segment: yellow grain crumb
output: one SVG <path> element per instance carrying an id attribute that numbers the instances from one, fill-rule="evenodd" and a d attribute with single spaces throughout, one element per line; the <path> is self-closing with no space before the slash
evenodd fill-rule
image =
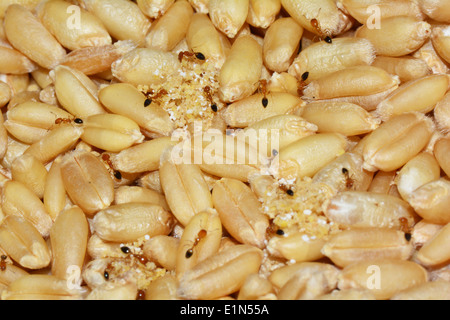
<path id="1" fill-rule="evenodd" d="M 271 186 L 267 190 L 262 200 L 262 205 L 263 211 L 271 220 L 275 228 L 283 230 L 284 233 L 297 232 L 304 233 L 306 236 L 319 239 L 339 230 L 339 226 L 328 219 L 323 212 L 323 204 L 333 196 L 333 192 L 327 185 L 318 183 L 313 183 L 311 178 L 306 178 L 296 181 L 277 181 Z"/>
<path id="2" fill-rule="evenodd" d="M 148 239 L 148 237 L 144 236 L 133 242 L 127 243 L 123 243 L 120 245 L 121 249 L 120 255 L 111 254 L 107 257 L 114 258 L 105 271 L 108 275 L 108 280 L 113 281 L 119 279 L 128 279 L 135 282 L 139 290 L 143 290 L 147 288 L 150 283 L 160 277 L 164 276 L 168 270 L 158 267 L 155 263 L 150 261 L 143 255 L 142 246 Z"/>
<path id="3" fill-rule="evenodd" d="M 177 128 L 185 128 L 196 121 L 201 121 L 203 130 L 210 128 L 212 119 L 216 113 L 226 106 L 219 100 L 217 93 L 219 88 L 218 75 L 220 70 L 207 60 L 202 61 L 192 57 L 187 57 L 182 60 L 181 67 L 178 71 L 168 77 L 166 81 L 162 84 L 151 88 L 147 86 L 138 86 L 138 89 L 142 91 L 150 100 L 158 102 L 165 111 L 169 114 L 171 119 L 175 124 Z"/>
<path id="4" fill-rule="evenodd" d="M 131 254 L 128 258 L 115 259 L 110 263 L 105 271 L 108 275 L 109 279 L 112 281 L 119 279 L 123 279 L 133 281 L 135 282 L 139 290 L 143 290 L 147 288 L 151 282 L 162 276 L 166 274 L 167 270 L 163 268 L 157 267 L 155 263 L 146 261 L 145 263 L 142 263 L 139 256 Z"/>

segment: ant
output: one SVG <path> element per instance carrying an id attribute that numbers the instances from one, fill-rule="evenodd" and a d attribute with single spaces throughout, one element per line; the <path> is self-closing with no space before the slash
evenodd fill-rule
<path id="1" fill-rule="evenodd" d="M 332 42 L 332 38 L 329 36 L 328 35 L 324 37 L 324 34 L 320 26 L 320 25 L 319 21 L 315 18 L 314 18 L 310 20 L 310 22 L 312 26 L 323 40 L 327 43 L 331 44 Z M 321 7 L 319 10 L 319 14 L 321 9 Z"/>
<path id="2" fill-rule="evenodd" d="M 204 61 L 206 58 L 203 54 L 199 52 L 182 51 L 178 53 L 178 58 L 180 62 L 182 61 L 184 57 L 194 57 L 198 59 L 199 60 Z"/>
<path id="3" fill-rule="evenodd" d="M 121 180 L 122 179 L 122 175 L 119 171 L 115 170 L 111 161 L 110 156 L 109 154 L 102 154 L 102 160 L 108 165 L 110 173 L 111 171 L 111 169 L 114 176 L 117 180 Z"/>
<path id="4" fill-rule="evenodd" d="M 293 190 L 289 188 L 289 189 L 285 186 L 284 185 L 280 187 L 282 191 L 283 190 L 287 194 L 292 197 L 295 194 Z"/>
<path id="5" fill-rule="evenodd" d="M 303 92 L 306 87 L 307 86 L 306 81 L 309 77 L 309 72 L 304 72 L 306 73 L 303 73 L 299 82 L 298 88 L 297 92 L 299 96 L 302 96 L 303 94 Z"/>
<path id="6" fill-rule="evenodd" d="M 207 98 L 210 103 L 211 109 L 214 111 L 212 112 L 217 112 L 218 110 L 217 104 L 215 103 L 214 103 L 211 91 L 211 87 L 207 86 L 205 88 L 204 86 L 203 92 L 205 93 Z"/>
<path id="7" fill-rule="evenodd" d="M 285 232 L 281 229 L 277 227 L 275 228 L 273 223 L 272 222 L 266 230 L 266 236 L 270 237 L 271 236 L 275 234 L 279 236 L 284 236 L 285 234 Z"/>
<path id="8" fill-rule="evenodd" d="M 6 265 L 7 267 L 6 262 L 7 256 L 5 255 L 1 255 L 0 267 L 0 271 L 5 271 L 6 269 Z"/>
<path id="9" fill-rule="evenodd" d="M 407 239 L 411 237 L 410 230 L 410 229 L 407 218 L 403 217 L 399 218 L 401 232 L 402 230 L 405 234 L 405 236 Z"/>
<path id="10" fill-rule="evenodd" d="M 267 107 L 269 102 L 267 98 L 267 92 L 268 94 L 267 85 L 267 80 L 263 79 L 259 81 L 261 82 L 260 83 L 258 91 L 263 94 L 262 103 L 263 107 L 265 108 Z"/>
<path id="11" fill-rule="evenodd" d="M 352 189 L 354 186 L 354 179 L 351 178 L 349 172 L 349 170 L 345 168 L 342 168 L 342 173 L 344 174 L 345 178 L 345 185 L 347 189 Z"/>
<path id="12" fill-rule="evenodd" d="M 55 120 L 55 124 L 60 124 L 64 123 L 68 124 L 72 122 L 72 121 L 77 124 L 83 124 L 83 120 L 80 118 L 71 119 L 69 118 L 58 118 Z"/>
<path id="13" fill-rule="evenodd" d="M 196 238 L 191 248 L 186 251 L 185 256 L 188 260 L 193 254 L 193 250 L 196 245 L 203 239 L 206 237 L 207 233 L 207 231 L 203 229 L 201 229 L 198 233 Z"/>
<path id="14" fill-rule="evenodd" d="M 148 107 L 153 101 L 154 100 L 161 98 L 163 96 L 168 94 L 167 90 L 163 89 L 159 89 L 157 93 L 155 94 L 154 90 L 150 89 L 149 92 L 145 93 L 146 97 L 146 99 L 144 102 L 144 107 Z"/>

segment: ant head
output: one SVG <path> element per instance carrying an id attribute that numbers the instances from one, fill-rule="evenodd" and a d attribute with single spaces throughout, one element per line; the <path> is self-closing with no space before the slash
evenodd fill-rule
<path id="1" fill-rule="evenodd" d="M 198 234 L 199 239 L 200 238 L 204 238 L 207 234 L 207 231 L 205 229 L 201 229 Z"/>

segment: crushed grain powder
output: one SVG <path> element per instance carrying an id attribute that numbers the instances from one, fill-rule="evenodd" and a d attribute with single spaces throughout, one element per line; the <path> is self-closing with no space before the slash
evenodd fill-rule
<path id="1" fill-rule="evenodd" d="M 170 75 L 165 82 L 160 85 L 152 87 L 144 86 L 138 86 L 139 90 L 146 94 L 148 98 L 157 95 L 156 100 L 169 115 L 171 119 L 175 124 L 177 128 L 185 128 L 190 124 L 196 121 L 201 121 L 203 130 L 210 128 L 212 120 L 216 113 L 226 106 L 220 101 L 217 95 L 219 87 L 218 76 L 220 70 L 212 63 L 207 59 L 203 61 L 199 60 L 194 57 L 187 57 L 182 60 L 181 67 L 178 71 Z M 211 107 L 214 103 L 217 107 L 216 111 Z M 204 89 L 209 87 L 209 93 Z M 157 92 L 164 92 L 158 96 Z"/>
<path id="2" fill-rule="evenodd" d="M 323 209 L 324 203 L 331 198 L 333 194 L 331 189 L 326 184 L 313 183 L 311 178 L 305 178 L 295 181 L 287 181 L 283 180 L 277 181 L 268 189 L 265 195 L 261 200 L 263 211 L 272 221 L 274 225 L 283 230 L 286 234 L 292 232 L 300 232 L 305 234 L 308 239 L 319 239 L 329 235 L 340 230 L 339 226 L 328 219 L 325 215 Z M 293 191 L 290 196 L 285 190 Z"/>

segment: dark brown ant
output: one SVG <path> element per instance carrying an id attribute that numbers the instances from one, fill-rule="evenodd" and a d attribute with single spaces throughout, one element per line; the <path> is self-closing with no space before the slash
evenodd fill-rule
<path id="1" fill-rule="evenodd" d="M 0 266 L 0 271 L 5 271 L 7 266 L 6 263 L 7 256 L 5 255 L 1 255 Z"/>
<path id="2" fill-rule="evenodd" d="M 113 165 L 109 154 L 102 154 L 102 160 L 107 164 L 109 168 L 108 170 L 117 180 L 121 180 L 122 179 L 122 175 L 120 172 L 120 171 L 115 170 Z"/>
<path id="3" fill-rule="evenodd" d="M 267 92 L 268 94 L 267 85 L 267 80 L 263 79 L 259 81 L 259 87 L 258 91 L 263 94 L 262 103 L 263 107 L 265 108 L 267 107 L 269 102 L 267 98 Z"/>
<path id="4" fill-rule="evenodd" d="M 302 75 L 300 80 L 299 83 L 297 91 L 298 95 L 301 96 L 303 95 L 303 92 L 306 87 L 307 86 L 306 81 L 309 77 L 309 72 L 304 72 Z"/>
<path id="5" fill-rule="evenodd" d="M 350 174 L 348 169 L 344 168 L 342 168 L 342 173 L 344 174 L 345 178 L 345 185 L 347 189 L 353 189 L 355 180 L 351 178 Z"/>
<path id="6" fill-rule="evenodd" d="M 213 112 L 217 112 L 218 110 L 217 104 L 213 101 L 211 86 L 207 86 L 203 88 L 203 91 L 206 95 L 206 97 L 210 104 L 211 108 Z"/>
<path id="7" fill-rule="evenodd" d="M 107 163 L 110 168 L 113 169 L 113 165 L 110 159 L 110 155 L 108 154 L 102 154 L 102 160 Z"/>
<path id="8" fill-rule="evenodd" d="M 58 118 L 55 120 L 55 124 L 60 124 L 65 123 L 67 124 L 72 122 L 72 120 L 68 118 Z"/>
<path id="9" fill-rule="evenodd" d="M 194 57 L 201 61 L 204 61 L 206 58 L 203 54 L 199 52 L 182 51 L 178 53 L 178 58 L 180 62 L 182 61 L 184 57 Z"/>
<path id="10" fill-rule="evenodd" d="M 163 89 L 157 90 L 159 91 L 155 93 L 153 89 L 151 89 L 147 92 L 143 92 L 146 97 L 145 101 L 144 102 L 144 107 L 147 107 L 151 105 L 153 101 L 158 99 L 168 94 L 167 90 Z"/>
<path id="11" fill-rule="evenodd" d="M 55 120 L 55 124 L 60 124 L 64 123 L 67 124 L 72 123 L 72 121 L 77 124 L 83 124 L 83 120 L 79 118 L 72 119 L 68 118 L 58 118 Z"/>
<path id="12" fill-rule="evenodd" d="M 325 36 L 320 26 L 320 25 L 319 21 L 315 18 L 313 19 L 311 19 L 310 22 L 312 26 L 316 31 L 319 35 L 321 39 L 330 44 L 332 43 L 332 39 L 329 35 Z M 320 10 L 319 8 L 319 14 L 320 12 L 321 8 Z"/>
<path id="13" fill-rule="evenodd" d="M 191 248 L 186 251 L 185 256 L 188 260 L 193 254 L 193 250 L 198 243 L 204 238 L 206 237 L 207 233 L 207 231 L 203 229 L 201 229 L 198 233 L 196 238 Z"/>

